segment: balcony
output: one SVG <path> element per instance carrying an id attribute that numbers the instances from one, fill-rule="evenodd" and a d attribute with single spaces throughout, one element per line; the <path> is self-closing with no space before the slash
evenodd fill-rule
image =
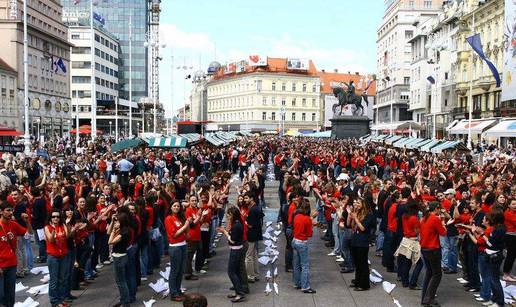
<path id="1" fill-rule="evenodd" d="M 516 117 L 516 101 L 514 100 L 509 100 L 511 101 L 506 101 L 501 103 L 501 105 L 499 109 L 500 115 L 502 117 Z"/>
<path id="2" fill-rule="evenodd" d="M 460 117 L 467 117 L 467 108 L 464 106 L 460 106 L 462 107 L 455 107 L 451 110 L 451 114 L 453 118 Z"/>
<path id="3" fill-rule="evenodd" d="M 470 52 L 468 51 L 459 51 L 457 57 L 457 61 L 460 62 L 468 61 L 470 56 Z"/>

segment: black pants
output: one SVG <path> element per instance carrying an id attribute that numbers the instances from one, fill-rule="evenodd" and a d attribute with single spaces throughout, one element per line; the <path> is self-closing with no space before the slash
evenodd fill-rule
<path id="1" fill-rule="evenodd" d="M 516 235 L 506 235 L 505 238 L 505 242 L 507 251 L 507 255 L 503 266 L 503 273 L 507 273 L 507 274 L 511 273 L 512 269 L 516 256 Z"/>
<path id="2" fill-rule="evenodd" d="M 351 253 L 355 267 L 355 286 L 364 289 L 369 289 L 370 287 L 369 271 L 368 262 L 368 255 L 369 247 L 363 247 L 351 246 Z"/>
<path id="3" fill-rule="evenodd" d="M 230 279 L 235 290 L 236 294 L 243 296 L 245 294 L 243 287 L 243 281 L 241 277 L 240 267 L 241 263 L 241 258 L 244 258 L 243 251 L 242 249 L 235 250 L 231 248 L 228 263 L 228 275 Z"/>
<path id="4" fill-rule="evenodd" d="M 293 254 L 292 241 L 292 237 L 286 234 L 288 233 L 284 232 L 285 234 L 286 240 L 285 259 L 285 270 L 292 270 L 293 268 Z"/>
<path id="5" fill-rule="evenodd" d="M 87 262 L 90 257 L 92 251 L 88 243 L 77 245 L 76 250 L 76 260 L 78 264 L 78 267 L 74 267 L 72 274 L 72 290 L 79 290 L 79 283 L 84 281 L 84 273 L 85 267 Z"/>
<path id="6" fill-rule="evenodd" d="M 204 265 L 204 261 L 208 258 L 209 254 L 209 248 L 210 236 L 210 232 L 208 231 L 201 231 L 201 250 L 202 262 Z"/>
<path id="7" fill-rule="evenodd" d="M 202 254 L 201 243 L 200 241 L 188 241 L 187 258 L 185 271 L 185 275 L 187 276 L 191 276 L 193 272 L 192 265 L 193 258 L 196 253 L 196 257 L 195 264 L 195 269 L 196 271 L 200 271 L 203 265 L 204 260 L 201 254 Z"/>
<path id="8" fill-rule="evenodd" d="M 384 241 L 383 248 L 382 265 L 388 269 L 386 270 L 393 271 L 394 271 L 395 266 L 394 265 L 394 253 L 396 250 L 396 233 L 395 233 L 391 231 L 386 231 Z"/>
<path id="9" fill-rule="evenodd" d="M 422 252 L 423 259 L 426 269 L 422 292 L 422 305 L 435 303 L 435 296 L 442 277 L 441 260 L 442 256 L 441 253 L 441 249 L 424 249 L 420 252 Z"/>
<path id="10" fill-rule="evenodd" d="M 243 246 L 241 250 L 242 256 L 240 259 L 239 268 L 240 275 L 242 282 L 242 288 L 244 292 L 249 293 L 249 288 L 248 277 L 245 264 L 245 256 L 247 252 L 249 246 L 247 241 L 243 241 Z"/>
<path id="11" fill-rule="evenodd" d="M 100 232 L 96 231 L 94 238 L 95 236 L 94 249 L 92 255 L 92 265 L 94 269 L 97 264 L 98 264 L 103 262 L 109 259 L 109 254 L 108 237 L 106 232 Z"/>

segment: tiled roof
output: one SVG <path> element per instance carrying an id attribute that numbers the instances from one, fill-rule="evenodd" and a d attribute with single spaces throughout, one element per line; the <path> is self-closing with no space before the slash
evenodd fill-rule
<path id="1" fill-rule="evenodd" d="M 9 72 L 16 73 L 16 70 L 11 67 L 4 61 L 0 58 L 0 70 L 8 71 Z"/>

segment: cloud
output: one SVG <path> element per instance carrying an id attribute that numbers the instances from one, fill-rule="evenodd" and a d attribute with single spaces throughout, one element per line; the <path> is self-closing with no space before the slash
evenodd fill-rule
<path id="1" fill-rule="evenodd" d="M 215 45 L 211 40 L 208 35 L 204 33 L 192 32 L 186 32 L 179 29 L 177 27 L 175 24 L 169 24 L 165 23 L 160 25 L 160 36 L 161 40 L 165 42 L 169 46 L 173 48 L 178 48 L 183 49 L 203 51 L 213 50 Z"/>

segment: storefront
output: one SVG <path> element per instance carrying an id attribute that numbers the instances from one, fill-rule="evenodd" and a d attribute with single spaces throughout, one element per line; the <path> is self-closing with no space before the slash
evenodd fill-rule
<path id="1" fill-rule="evenodd" d="M 510 143 L 514 143 L 516 140 L 516 119 L 507 119 L 501 121 L 483 133 L 483 137 L 488 138 L 496 139 L 496 141 L 500 146 L 505 147 Z"/>
<path id="2" fill-rule="evenodd" d="M 473 142 L 477 142 L 482 140 L 482 133 L 496 124 L 498 120 L 493 118 L 491 119 L 471 120 L 471 123 L 466 119 L 461 120 L 454 126 L 449 130 L 449 134 L 457 139 L 461 139 L 465 140 L 471 129 L 471 138 Z"/>

